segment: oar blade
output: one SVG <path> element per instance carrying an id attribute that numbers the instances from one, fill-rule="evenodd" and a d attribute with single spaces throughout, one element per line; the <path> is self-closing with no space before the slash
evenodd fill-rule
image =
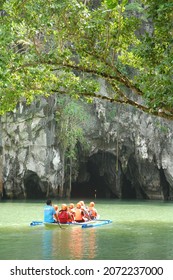
<path id="1" fill-rule="evenodd" d="M 34 226 L 43 225 L 44 224 L 43 221 L 32 221 L 30 224 L 30 226 Z"/>
<path id="2" fill-rule="evenodd" d="M 112 220 L 105 220 L 99 221 L 98 219 L 98 223 L 88 224 L 86 224 L 82 225 L 82 228 L 90 228 L 97 227 L 112 223 Z"/>

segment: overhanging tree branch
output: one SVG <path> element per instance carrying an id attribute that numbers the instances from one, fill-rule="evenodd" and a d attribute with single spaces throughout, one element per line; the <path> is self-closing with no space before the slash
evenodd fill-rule
<path id="1" fill-rule="evenodd" d="M 78 92 L 78 95 L 82 97 L 91 98 L 98 98 L 98 99 L 107 101 L 111 103 L 118 103 L 128 105 L 130 105 L 146 113 L 148 113 L 151 115 L 164 118 L 169 120 L 173 120 L 173 114 L 172 116 L 169 112 L 165 112 L 161 110 L 155 111 L 150 108 L 140 104 L 132 100 L 127 98 L 122 99 L 116 98 L 118 97 L 112 98 L 107 96 L 101 95 L 97 93 L 82 92 Z M 56 93 L 64 95 L 69 95 L 69 92 L 57 89 L 58 90 L 52 90 L 53 93 Z"/>
<path id="2" fill-rule="evenodd" d="M 138 96 L 142 96 L 144 94 L 138 88 L 134 86 L 132 82 L 126 77 L 118 71 L 116 67 L 114 68 L 117 75 L 115 76 L 109 74 L 104 72 L 102 72 L 97 69 L 88 68 L 83 65 L 78 65 L 71 63 L 63 62 L 43 61 L 38 63 L 40 64 L 34 63 L 30 63 L 24 64 L 16 69 L 12 67 L 11 72 L 20 71 L 25 68 L 36 67 L 39 65 L 47 65 L 56 66 L 50 70 L 55 71 L 65 69 L 69 69 L 78 71 L 80 73 L 90 74 L 96 77 L 100 77 L 108 81 L 116 93 L 114 98 L 96 93 L 97 92 L 76 92 L 77 95 L 82 96 L 93 98 L 97 98 L 108 101 L 112 103 L 113 102 L 130 105 L 146 113 L 152 114 L 152 115 L 160 117 L 171 120 L 173 119 L 173 115 L 170 111 L 161 109 L 155 110 L 149 107 L 143 105 L 131 99 L 118 87 L 116 81 L 124 85 L 128 88 L 134 91 Z M 52 92 L 56 92 L 62 94 L 70 94 L 70 88 L 68 92 L 58 89 L 53 89 Z M 44 91 L 44 89 L 39 88 L 29 88 L 34 90 Z M 106 64 L 111 67 L 108 63 Z"/>

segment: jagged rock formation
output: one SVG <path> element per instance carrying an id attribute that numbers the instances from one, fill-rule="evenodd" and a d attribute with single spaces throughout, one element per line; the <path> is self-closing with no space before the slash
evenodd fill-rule
<path id="1" fill-rule="evenodd" d="M 85 127 L 85 136 L 90 145 L 87 154 L 82 148 L 79 142 L 78 153 L 78 170 L 72 178 L 72 182 L 71 197 L 125 198 L 164 199 L 172 199 L 173 193 L 173 170 L 172 166 L 173 152 L 173 127 L 172 123 L 143 113 L 129 106 L 107 103 L 96 99 L 93 103 L 84 105 L 90 120 L 87 128 Z M 47 100 L 42 98 L 29 106 L 21 104 L 15 112 L 6 115 L 1 118 L 0 132 L 0 155 L 1 159 L 0 168 L 0 191 L 2 197 L 11 198 L 44 198 L 49 196 L 62 197 L 66 196 L 68 192 L 68 187 L 65 183 L 62 188 L 62 166 L 61 151 L 59 145 L 57 124 L 55 119 L 56 109 L 56 100 L 57 96 L 51 96 Z"/>

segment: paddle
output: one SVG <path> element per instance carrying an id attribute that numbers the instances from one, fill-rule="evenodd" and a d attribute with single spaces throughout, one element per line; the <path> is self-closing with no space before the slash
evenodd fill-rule
<path id="1" fill-rule="evenodd" d="M 65 229 L 60 225 L 60 222 L 59 221 L 55 222 L 58 223 L 58 224 L 61 229 Z"/>
<path id="2" fill-rule="evenodd" d="M 82 228 L 88 228 L 101 226 L 112 223 L 112 221 L 110 220 L 96 220 L 101 223 L 87 224 L 82 225 Z"/>
<path id="3" fill-rule="evenodd" d="M 30 226 L 35 226 L 41 225 L 45 224 L 41 221 L 32 221 L 30 224 Z"/>

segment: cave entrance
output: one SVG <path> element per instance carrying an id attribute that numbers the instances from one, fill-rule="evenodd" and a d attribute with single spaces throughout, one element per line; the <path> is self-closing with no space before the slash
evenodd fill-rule
<path id="1" fill-rule="evenodd" d="M 26 196 L 29 199 L 36 199 L 43 198 L 43 193 L 40 187 L 40 179 L 38 175 L 34 172 L 30 170 L 27 170 L 24 176 L 24 185 Z"/>
<path id="2" fill-rule="evenodd" d="M 71 197 L 74 198 L 98 198 L 103 199 L 108 198 L 112 199 L 116 198 L 127 199 L 136 199 L 137 195 L 136 188 L 132 185 L 131 178 L 134 176 L 130 174 L 128 169 L 126 176 L 122 171 L 121 164 L 117 159 L 115 155 L 109 152 L 102 151 L 98 151 L 97 153 L 89 157 L 87 162 L 80 163 L 78 179 L 72 184 Z"/>
<path id="3" fill-rule="evenodd" d="M 79 171 L 79 176 L 77 177 L 83 177 L 88 179 L 84 181 L 79 180 L 79 178 L 72 185 L 71 197 L 74 198 L 118 198 L 118 194 L 116 192 L 117 185 L 116 162 L 116 158 L 113 154 L 103 151 L 99 151 L 99 152 L 91 156 L 86 163 L 85 168 L 80 166 Z M 82 172 L 84 176 L 80 176 Z M 83 173 L 87 173 L 87 175 Z"/>

